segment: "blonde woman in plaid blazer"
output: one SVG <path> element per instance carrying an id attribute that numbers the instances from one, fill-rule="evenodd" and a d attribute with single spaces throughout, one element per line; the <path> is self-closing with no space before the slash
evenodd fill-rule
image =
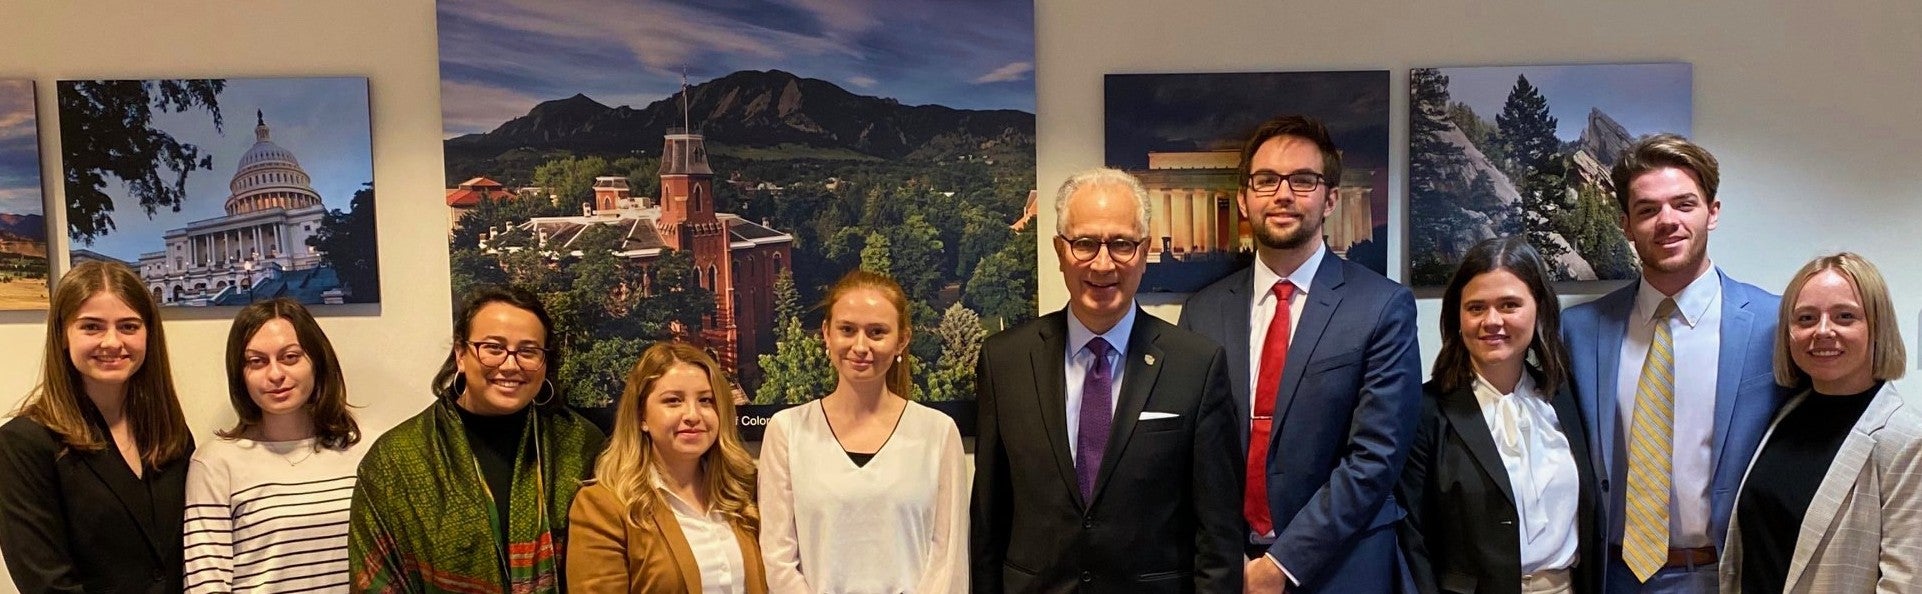
<path id="1" fill-rule="evenodd" d="M 1906 357 L 1885 283 L 1872 265 L 1857 255 L 1847 252 L 1810 261 L 1794 278 L 1783 297 L 1774 366 L 1778 384 L 1805 389 L 1777 414 L 1744 478 L 1721 567 L 1721 592 L 1874 593 L 1922 592 L 1922 498 L 1922 407 L 1906 404 L 1889 382 L 1900 377 Z M 1829 459 L 1824 472 L 1812 472 L 1823 458 Z"/>

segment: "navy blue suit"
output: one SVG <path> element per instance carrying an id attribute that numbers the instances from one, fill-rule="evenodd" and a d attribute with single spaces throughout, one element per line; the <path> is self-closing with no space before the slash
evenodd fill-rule
<path id="1" fill-rule="evenodd" d="M 1772 416 L 1788 393 L 1774 382 L 1772 365 L 1780 297 L 1754 286 L 1731 279 L 1716 269 L 1723 290 L 1712 449 L 1713 469 L 1709 534 L 1719 552 L 1722 548 L 1734 500 L 1748 460 L 1752 458 Z M 1650 589 L 1644 591 L 1621 561 L 1619 547 L 1626 488 L 1626 430 L 1618 410 L 1618 366 L 1642 363 L 1619 361 L 1629 319 L 1640 284 L 1639 280 L 1591 302 L 1565 309 L 1562 322 L 1563 337 L 1570 353 L 1572 385 L 1585 424 L 1590 428 L 1588 450 L 1601 481 L 1601 498 L 1605 502 L 1601 526 L 1607 530 L 1609 548 L 1605 587 L 1607 592 L 1691 592 L 1695 589 L 1663 587 L 1672 568 L 1651 576 Z M 1698 361 L 1677 361 L 1678 365 L 1702 364 Z"/>
<path id="2" fill-rule="evenodd" d="M 1268 551 L 1300 584 L 1289 591 L 1367 594 L 1400 591 L 1408 585 L 1395 529 L 1404 512 L 1392 497 L 1420 417 L 1422 396 L 1415 302 L 1410 290 L 1363 267 L 1328 254 L 1316 271 L 1292 337 L 1276 400 L 1267 468 L 1268 502 L 1278 538 Z M 1226 348 L 1241 451 L 1246 452 L 1250 427 L 1251 359 L 1249 345 L 1252 269 L 1244 269 L 1201 290 L 1186 300 L 1179 325 L 1215 340 Z"/>

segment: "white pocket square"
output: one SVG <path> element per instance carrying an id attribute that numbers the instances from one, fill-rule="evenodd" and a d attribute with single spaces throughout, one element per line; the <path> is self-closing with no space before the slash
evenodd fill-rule
<path id="1" fill-rule="evenodd" d="M 1174 413 L 1151 411 L 1145 411 L 1140 414 L 1138 421 L 1146 421 L 1160 419 L 1175 418 L 1180 415 Z"/>

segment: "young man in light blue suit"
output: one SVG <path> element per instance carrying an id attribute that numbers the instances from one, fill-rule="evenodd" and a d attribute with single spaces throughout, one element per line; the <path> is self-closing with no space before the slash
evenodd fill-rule
<path id="1" fill-rule="evenodd" d="M 1600 476 L 1608 567 L 1604 570 L 1606 592 L 1712 593 L 1717 590 L 1717 567 L 1740 478 L 1786 392 L 1775 384 L 1771 368 L 1779 296 L 1729 277 L 1707 259 L 1708 236 L 1719 220 L 1719 167 L 1712 154 L 1678 135 L 1660 134 L 1640 139 L 1620 156 L 1610 176 L 1623 212 L 1622 229 L 1637 251 L 1644 273 L 1636 283 L 1565 311 L 1563 333 L 1570 352 L 1574 392 L 1589 430 L 1591 456 Z"/>

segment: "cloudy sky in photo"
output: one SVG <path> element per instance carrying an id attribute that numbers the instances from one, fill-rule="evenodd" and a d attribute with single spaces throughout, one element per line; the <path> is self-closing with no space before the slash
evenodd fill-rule
<path id="1" fill-rule="evenodd" d="M 33 83 L 29 80 L 0 80 L 0 214 L 41 214 L 43 210 L 42 184 L 40 178 Z"/>
<path id="2" fill-rule="evenodd" d="M 437 3 L 445 137 L 488 131 L 544 101 L 584 94 L 606 105 L 640 108 L 677 92 L 683 72 L 693 85 L 738 71 L 775 69 L 828 81 L 858 94 L 893 98 L 908 105 L 935 104 L 964 109 L 1011 109 L 1035 111 L 1033 0 L 694 0 L 635 2 L 623 0 L 442 0 Z"/>
<path id="3" fill-rule="evenodd" d="M 179 113 L 155 112 L 152 126 L 197 147 L 212 159 L 212 170 L 198 169 L 188 174 L 186 200 L 180 213 L 161 207 L 150 220 L 126 193 L 125 186 L 110 176 L 105 191 L 116 198 L 112 215 L 116 228 L 89 247 L 75 242 L 74 249 L 85 248 L 130 262 L 138 259 L 140 253 L 164 249 L 163 234 L 193 222 L 225 216 L 224 202 L 231 194 L 229 186 L 241 156 L 255 144 L 256 112 L 261 112 L 270 131 L 270 140 L 295 156 L 328 210 L 347 210 L 354 193 L 373 180 L 367 80 L 363 78 L 230 78 L 218 99 L 224 121 L 217 132 L 211 114 L 198 108 Z M 163 178 L 171 181 L 173 174 L 163 169 Z"/>
<path id="4" fill-rule="evenodd" d="M 1661 64 L 1622 64 L 1555 66 L 1441 68 L 1440 72 L 1449 77 L 1450 100 L 1467 104 L 1483 119 L 1493 124 L 1520 75 L 1525 77 L 1546 97 L 1551 115 L 1558 119 L 1556 136 L 1563 141 L 1575 141 L 1585 128 L 1591 108 L 1597 108 L 1625 127 L 1632 137 L 1658 132 L 1690 133 L 1692 117 L 1692 69 L 1686 62 Z"/>

